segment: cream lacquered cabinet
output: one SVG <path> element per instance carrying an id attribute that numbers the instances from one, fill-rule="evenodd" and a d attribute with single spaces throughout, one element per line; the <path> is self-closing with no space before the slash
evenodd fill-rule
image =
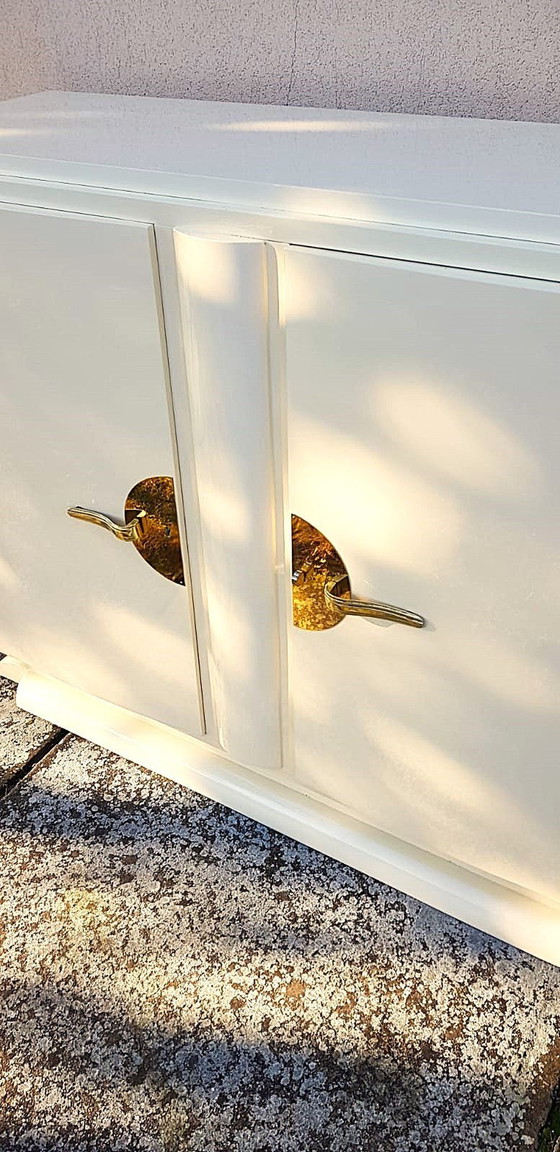
<path id="1" fill-rule="evenodd" d="M 147 476 L 175 477 L 172 433 L 168 415 L 167 372 L 161 327 L 153 230 L 151 225 L 71 213 L 3 206 L 0 210 L 0 331 L 2 458 L 1 574 L 0 629 L 2 648 L 42 672 L 117 704 L 199 736 L 202 732 L 196 652 L 189 595 L 143 562 L 133 547 L 116 547 L 110 533 L 61 515 L 59 509 L 79 505 L 121 516 L 128 491 Z"/>
<path id="2" fill-rule="evenodd" d="M 560 389 L 560 127 L 44 92 L 0 105 L 0 399 L 2 418 L 0 550 L 0 670 L 17 681 L 20 705 L 224 802 L 444 910 L 554 962 L 560 962 L 560 520 Z"/>

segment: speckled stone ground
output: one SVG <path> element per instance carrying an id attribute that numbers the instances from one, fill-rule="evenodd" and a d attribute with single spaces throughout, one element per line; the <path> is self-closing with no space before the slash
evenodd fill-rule
<path id="1" fill-rule="evenodd" d="M 48 748 L 58 731 L 54 726 L 19 709 L 14 706 L 15 685 L 0 676 L 0 798 L 10 782 L 28 763 Z"/>
<path id="2" fill-rule="evenodd" d="M 168 1152 L 504 1152 L 533 1148 L 560 1070 L 560 971 L 443 916 L 358 873 L 74 737 L 67 737 L 0 802 L 1 945 L 0 968 L 0 1149 L 30 1152 L 117 1152 L 122 1149 Z"/>

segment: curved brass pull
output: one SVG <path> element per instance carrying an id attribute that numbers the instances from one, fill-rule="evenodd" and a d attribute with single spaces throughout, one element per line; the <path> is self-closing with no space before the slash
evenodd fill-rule
<path id="1" fill-rule="evenodd" d="M 173 583 L 184 585 L 185 581 L 182 559 L 173 478 L 164 476 L 153 476 L 137 482 L 126 497 L 124 507 L 124 524 L 119 524 L 103 513 L 77 506 L 66 509 L 69 516 L 101 527 L 109 531 L 119 540 L 132 542 L 142 559 L 155 571 Z"/>
<path id="2" fill-rule="evenodd" d="M 426 622 L 421 615 L 396 606 L 377 601 L 367 601 L 351 598 L 346 598 L 342 593 L 350 593 L 350 587 L 348 577 L 344 574 L 329 581 L 324 588 L 324 594 L 328 603 L 344 615 L 349 615 L 381 619 L 417 628 L 423 628 Z"/>
<path id="3" fill-rule="evenodd" d="M 134 543 L 141 539 L 144 527 L 142 520 L 146 516 L 146 512 L 142 510 L 124 526 L 116 523 L 109 517 L 102 513 L 81 507 L 76 506 L 67 509 L 68 515 L 104 528 L 108 530 L 120 540 Z"/>
<path id="4" fill-rule="evenodd" d="M 350 580 L 344 561 L 329 539 L 307 521 L 293 513 L 292 518 L 292 589 L 293 621 L 295 626 L 310 631 L 319 631 L 334 628 L 350 615 L 399 623 L 416 628 L 423 628 L 427 622 L 421 615 L 384 602 L 353 599 L 351 592 Z"/>

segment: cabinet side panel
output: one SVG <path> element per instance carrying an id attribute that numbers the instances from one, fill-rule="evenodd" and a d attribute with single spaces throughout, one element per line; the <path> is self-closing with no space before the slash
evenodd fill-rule
<path id="1" fill-rule="evenodd" d="M 210 646 L 210 678 L 221 746 L 235 760 L 267 770 L 281 767 L 280 681 L 273 472 L 268 365 L 268 314 L 265 245 L 260 242 L 197 238 L 176 230 L 175 243 L 193 424 Z"/>

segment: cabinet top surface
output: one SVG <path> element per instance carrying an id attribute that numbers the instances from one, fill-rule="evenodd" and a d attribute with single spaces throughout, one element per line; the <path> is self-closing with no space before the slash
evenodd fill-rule
<path id="1" fill-rule="evenodd" d="M 157 98 L 46 92 L 0 103 L 0 173 L 4 175 L 194 199 L 269 211 L 313 212 L 317 215 L 413 224 L 440 221 L 439 226 L 492 232 L 499 215 L 498 234 L 520 235 L 517 216 L 560 216 L 560 125 L 397 114 L 368 113 Z"/>

